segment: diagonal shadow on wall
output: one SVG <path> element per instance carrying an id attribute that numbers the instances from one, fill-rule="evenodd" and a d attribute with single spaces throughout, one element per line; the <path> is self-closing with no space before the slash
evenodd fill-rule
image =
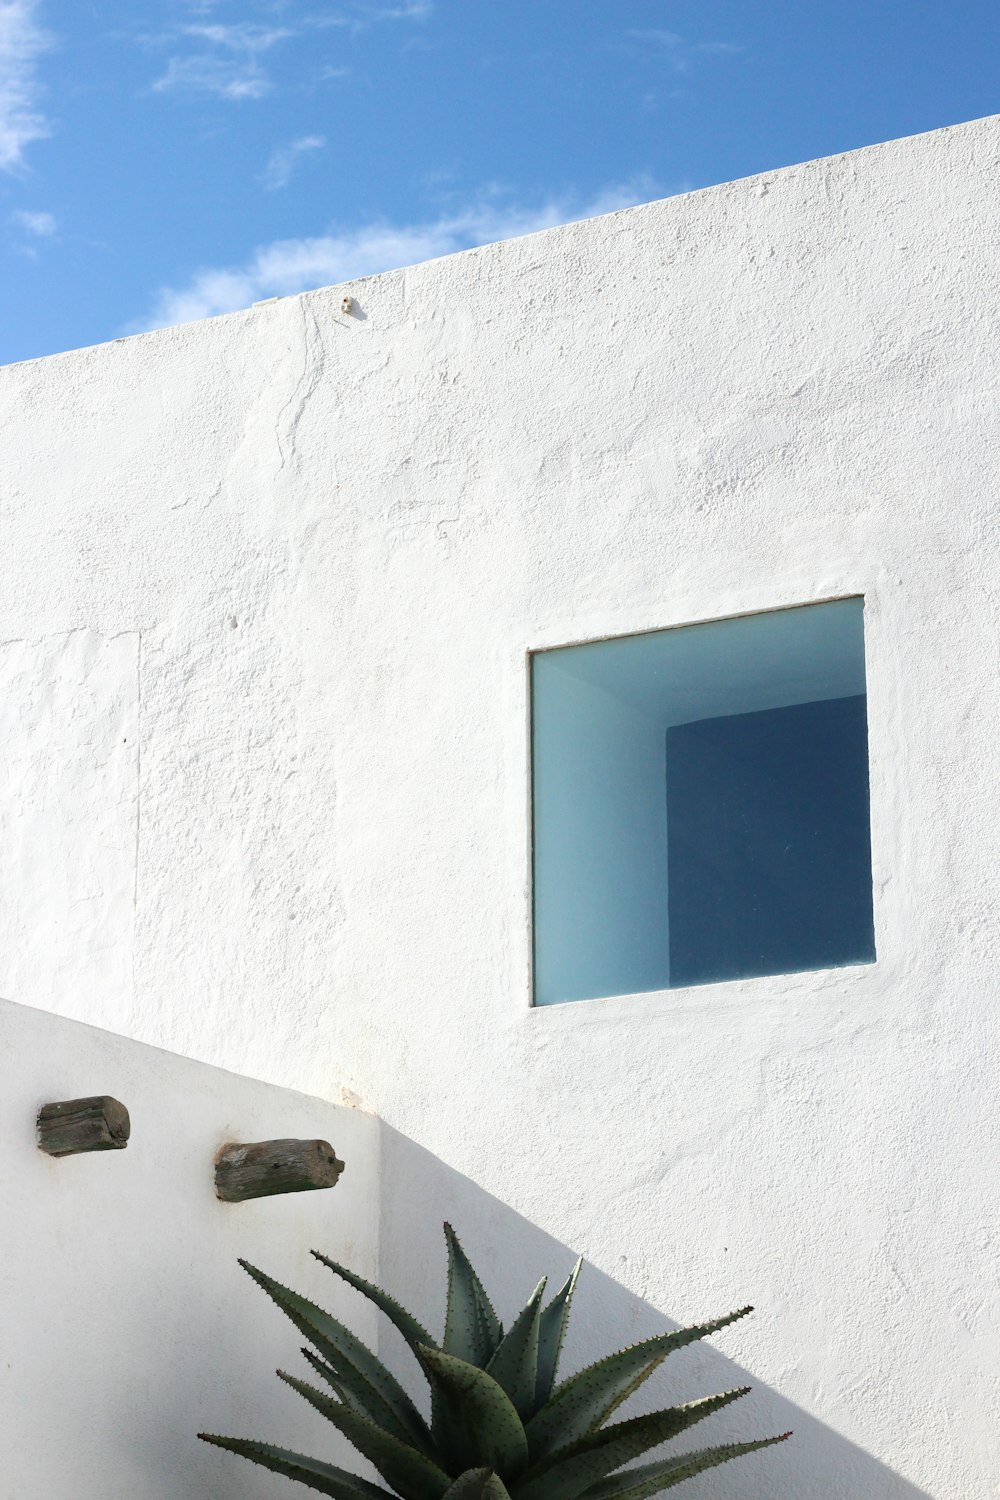
<path id="1" fill-rule="evenodd" d="M 547 1274 L 554 1289 L 572 1266 L 576 1253 L 412 1141 L 383 1124 L 381 1151 L 382 1224 L 380 1228 L 379 1281 L 435 1331 L 443 1325 L 445 1266 L 441 1221 L 452 1222 L 506 1319 L 520 1307 L 541 1275 Z M 718 1348 L 702 1343 L 675 1354 L 622 1411 L 625 1415 L 743 1385 L 754 1387 L 745 1400 L 701 1425 L 675 1451 L 793 1430 L 792 1440 L 691 1480 L 679 1493 L 700 1500 L 928 1500 L 926 1493 L 722 1354 L 730 1330 L 717 1336 Z M 561 1367 L 564 1375 L 622 1346 L 675 1327 L 678 1322 L 589 1264 L 579 1284 L 572 1324 Z M 387 1321 L 380 1333 L 379 1352 L 413 1390 L 415 1374 L 411 1356 Z M 706 1319 L 729 1309 L 704 1308 Z"/>

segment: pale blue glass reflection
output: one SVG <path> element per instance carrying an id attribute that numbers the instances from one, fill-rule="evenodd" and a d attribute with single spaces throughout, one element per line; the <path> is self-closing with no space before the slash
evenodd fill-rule
<path id="1" fill-rule="evenodd" d="M 541 1004 L 870 961 L 874 958 L 870 850 L 863 600 L 851 599 L 536 653 L 532 659 L 532 694 L 535 1002 Z"/>

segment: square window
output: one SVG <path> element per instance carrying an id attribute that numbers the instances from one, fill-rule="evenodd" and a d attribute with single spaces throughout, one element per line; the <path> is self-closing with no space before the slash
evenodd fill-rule
<path id="1" fill-rule="evenodd" d="M 863 601 L 860 597 L 537 652 L 531 656 L 533 822 L 534 1000 L 542 1004 L 869 962 L 875 959 L 871 868 Z"/>

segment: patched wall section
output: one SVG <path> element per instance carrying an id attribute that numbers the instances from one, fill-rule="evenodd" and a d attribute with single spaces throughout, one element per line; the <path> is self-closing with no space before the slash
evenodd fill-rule
<path id="1" fill-rule="evenodd" d="M 0 646 L 0 739 L 3 761 L 3 794 L 0 798 L 0 995 L 21 998 L 58 1013 L 128 1031 L 131 1024 L 134 915 L 139 824 L 138 779 L 139 635 L 130 631 L 107 639 L 95 630 L 81 629 L 36 639 L 7 641 Z"/>

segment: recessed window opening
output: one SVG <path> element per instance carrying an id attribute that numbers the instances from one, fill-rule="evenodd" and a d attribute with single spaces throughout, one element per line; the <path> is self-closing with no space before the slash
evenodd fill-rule
<path id="1" fill-rule="evenodd" d="M 875 958 L 871 870 L 863 599 L 848 599 L 533 653 L 531 660 L 533 807 L 534 999 L 543 1004 L 870 962 Z"/>

